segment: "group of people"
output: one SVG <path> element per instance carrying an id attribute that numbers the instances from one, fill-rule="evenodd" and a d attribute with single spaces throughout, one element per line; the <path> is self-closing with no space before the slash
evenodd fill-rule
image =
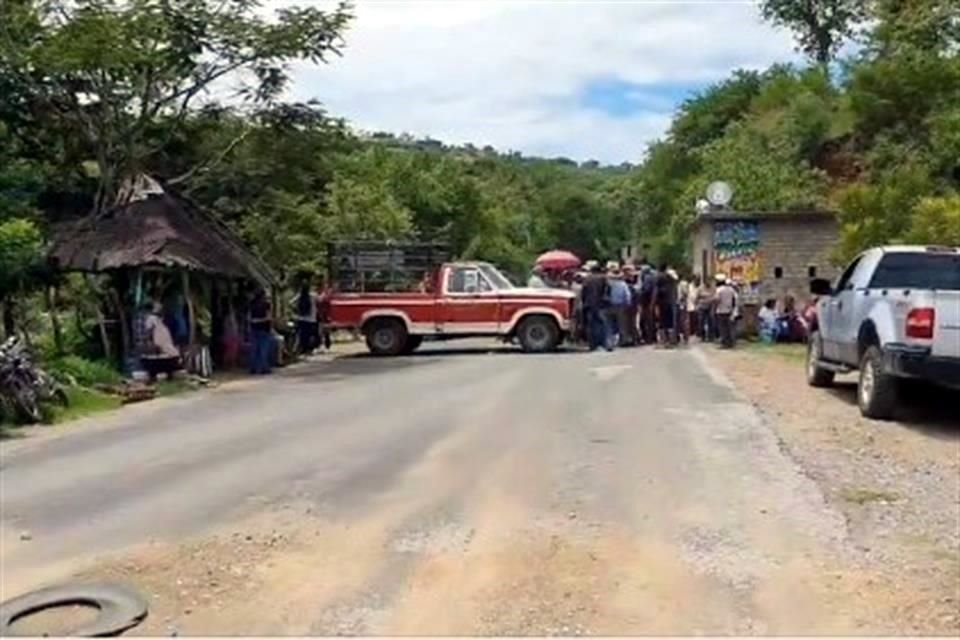
<path id="1" fill-rule="evenodd" d="M 767 343 L 784 342 L 805 342 L 816 319 L 816 298 L 811 299 L 803 309 L 798 309 L 795 300 L 792 296 L 786 296 L 779 310 L 777 300 L 772 298 L 765 301 L 758 314 L 760 340 Z"/>
<path id="2" fill-rule="evenodd" d="M 570 286 L 577 295 L 578 323 L 581 338 L 592 350 L 651 344 L 669 348 L 688 341 L 694 334 L 707 342 L 717 340 L 725 347 L 733 347 L 735 340 L 735 322 L 739 312 L 739 295 L 735 285 L 720 273 L 713 283 L 701 281 L 699 276 L 683 277 L 667 263 L 656 268 L 643 259 L 639 265 L 608 263 L 605 268 L 597 261 L 588 262 L 585 270 L 574 274 Z"/>

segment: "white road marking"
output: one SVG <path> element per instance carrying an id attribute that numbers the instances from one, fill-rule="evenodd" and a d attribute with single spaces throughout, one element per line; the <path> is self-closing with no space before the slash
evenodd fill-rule
<path id="1" fill-rule="evenodd" d="M 590 372 L 594 374 L 600 381 L 608 381 L 628 370 L 633 368 L 633 365 L 609 365 L 611 366 L 595 367 L 590 369 Z"/>

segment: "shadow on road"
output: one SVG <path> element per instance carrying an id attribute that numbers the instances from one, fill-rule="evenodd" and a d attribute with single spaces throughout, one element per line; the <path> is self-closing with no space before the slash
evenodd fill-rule
<path id="1" fill-rule="evenodd" d="M 894 417 L 898 423 L 931 436 L 950 441 L 960 440 L 960 405 L 951 396 L 957 392 L 944 389 L 932 385 L 912 384 L 907 383 L 901 393 L 901 404 Z M 838 382 L 827 391 L 835 397 L 851 405 L 857 405 L 857 382 Z"/>
<path id="2" fill-rule="evenodd" d="M 540 354 L 526 354 L 519 346 L 497 344 L 482 346 L 458 347 L 448 347 L 440 343 L 432 343 L 409 355 L 383 358 L 366 353 L 360 353 L 341 356 L 340 360 L 374 360 L 379 361 L 428 360 L 434 358 L 442 358 L 460 356 L 511 355 L 521 355 L 525 357 L 555 357 L 583 353 L 583 351 L 575 348 L 561 348 L 556 351 Z"/>

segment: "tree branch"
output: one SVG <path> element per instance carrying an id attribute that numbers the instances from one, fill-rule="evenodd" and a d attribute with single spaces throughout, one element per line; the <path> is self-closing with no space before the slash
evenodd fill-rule
<path id="1" fill-rule="evenodd" d="M 239 144 L 243 142 L 253 129 L 248 126 L 242 133 L 233 140 L 216 156 L 208 161 L 198 165 L 186 172 L 165 182 L 170 185 L 175 185 L 183 183 L 202 171 L 206 171 L 220 164 Z"/>

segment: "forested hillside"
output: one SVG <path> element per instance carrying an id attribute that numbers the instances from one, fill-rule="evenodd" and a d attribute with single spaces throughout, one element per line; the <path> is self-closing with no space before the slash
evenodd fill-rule
<path id="1" fill-rule="evenodd" d="M 667 133 L 660 141 L 636 140 L 638 164 L 611 168 L 561 159 L 539 159 L 472 146 L 457 147 L 385 133 L 364 135 L 317 104 L 290 104 L 282 101 L 292 60 L 335 63 L 352 18 L 349 5 L 325 12 L 315 8 L 287 11 L 276 24 L 265 22 L 248 2 L 80 0 L 72 3 L 2 0 L 0 14 L 4 26 L 0 60 L 0 286 L 7 295 L 24 289 L 51 221 L 109 207 L 123 177 L 143 170 L 217 213 L 244 236 L 279 271 L 319 266 L 327 241 L 344 237 L 400 238 L 444 236 L 462 256 L 490 259 L 519 274 L 542 249 L 564 246 L 585 256 L 612 257 L 621 245 L 641 237 L 657 255 L 681 262 L 696 201 L 709 181 L 722 179 L 734 184 L 736 209 L 779 210 L 820 207 L 837 209 L 844 225 L 843 253 L 894 240 L 960 243 L 960 19 L 955 1 L 831 0 L 819 3 L 829 10 L 805 14 L 795 2 L 768 0 L 761 7 L 767 19 L 792 29 L 810 64 L 735 73 L 681 104 Z M 221 78 L 239 74 L 248 80 L 245 93 L 218 104 L 207 90 Z"/>
<path id="2" fill-rule="evenodd" d="M 681 105 L 665 138 L 652 146 L 643 165 L 632 174 L 630 182 L 639 205 L 640 228 L 661 238 L 661 244 L 679 259 L 685 248 L 685 237 L 696 201 L 711 180 L 725 180 L 735 185 L 735 209 L 784 210 L 819 207 L 838 211 L 843 227 L 842 259 L 872 244 L 899 241 L 960 243 L 960 99 L 960 5 L 952 1 L 831 0 L 815 3 L 769 0 L 763 3 L 764 16 L 795 31 L 799 48 L 810 57 L 809 67 L 776 66 L 763 72 L 739 71 Z M 853 36 L 857 52 L 844 59 L 834 57 L 843 42 Z"/>

